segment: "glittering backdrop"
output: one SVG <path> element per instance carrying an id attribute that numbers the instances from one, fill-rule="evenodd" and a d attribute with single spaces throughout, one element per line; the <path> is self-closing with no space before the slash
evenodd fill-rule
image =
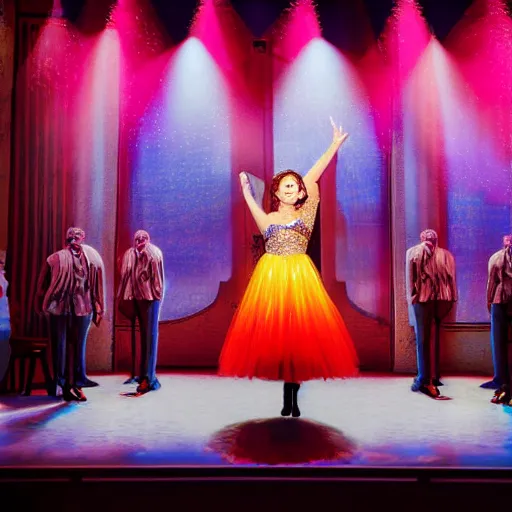
<path id="1" fill-rule="evenodd" d="M 160 83 L 134 134 L 130 150 L 133 154 L 131 197 L 132 207 L 130 222 L 132 231 L 142 228 L 149 231 L 153 240 L 164 252 L 167 290 L 161 313 L 161 320 L 177 319 L 196 313 L 213 302 L 218 292 L 220 282 L 228 280 L 231 274 L 231 249 L 232 241 L 230 193 L 231 189 L 229 105 L 226 87 L 213 59 L 199 39 L 190 38 L 172 54 L 167 67 L 158 79 Z"/>
<path id="2" fill-rule="evenodd" d="M 240 193 L 237 175 L 240 169 L 260 165 L 262 133 L 260 100 L 261 76 L 255 76 L 258 68 L 251 59 L 252 38 L 228 2 L 199 2 L 183 39 L 169 26 L 173 8 L 162 4 L 158 13 L 147 0 L 124 0 L 118 4 L 115 15 L 122 47 L 120 161 L 119 170 L 118 257 L 132 244 L 133 231 L 140 228 L 147 229 L 154 243 L 162 249 L 165 258 L 166 292 L 160 316 L 159 364 L 214 366 L 241 290 L 240 275 L 251 255 L 251 246 L 245 244 L 246 213 Z M 115 358 L 119 368 L 124 368 L 124 359 L 131 351 L 125 336 L 125 319 L 118 315 Z M 255 87 L 246 77 L 254 75 Z"/>
<path id="3" fill-rule="evenodd" d="M 512 130 L 512 20 L 506 11 L 504 2 L 493 0 L 475 0 L 445 43 L 446 53 L 439 53 L 437 74 L 441 100 L 441 114 L 443 122 L 447 172 L 447 208 L 448 242 L 457 260 L 460 300 L 457 312 L 457 321 L 466 322 L 488 321 L 489 317 L 485 301 L 487 263 L 490 255 L 501 248 L 502 236 L 512 231 Z"/>
<path id="4" fill-rule="evenodd" d="M 431 226 L 439 232 L 440 244 L 455 254 L 460 301 L 449 321 L 467 322 L 453 331 L 443 330 L 442 341 L 447 353 L 443 357 L 443 368 L 457 371 L 487 371 L 485 365 L 491 362 L 481 353 L 489 344 L 487 331 L 472 332 L 471 322 L 489 322 L 485 298 L 488 257 L 500 247 L 501 236 L 510 230 L 510 117 L 511 113 L 510 50 L 511 39 L 509 15 L 505 11 L 504 2 L 497 0 L 475 0 L 460 19 L 447 22 L 440 11 L 434 21 L 443 37 L 440 41 L 431 35 L 427 21 L 418 5 L 413 0 L 399 0 L 387 24 L 383 39 L 393 70 L 392 219 L 394 283 L 395 369 L 399 371 L 415 371 L 414 333 L 409 323 L 405 294 L 405 250 L 417 243 L 421 230 Z"/>
<path id="5" fill-rule="evenodd" d="M 385 157 L 377 134 L 375 108 L 355 62 L 342 52 L 320 37 L 320 32 L 310 6 L 298 7 L 284 29 L 284 41 L 280 41 L 276 47 L 274 95 L 274 153 L 275 173 L 291 167 L 304 175 L 332 142 L 332 130 L 329 120 L 329 115 L 349 133 L 349 137 L 339 153 L 336 168 L 325 172 L 335 172 L 336 206 L 334 219 L 336 236 L 334 257 L 337 281 L 346 282 L 349 299 L 367 315 L 389 320 L 389 206 Z M 335 20 L 342 24 L 347 20 Z"/>
<path id="6" fill-rule="evenodd" d="M 459 295 L 455 320 L 461 322 L 486 322 L 489 318 L 485 297 L 487 274 L 487 262 L 491 254 L 500 248 L 502 236 L 511 230 L 511 151 L 510 134 L 511 104 L 511 21 L 502 3 L 492 0 L 476 0 L 442 44 L 427 34 L 426 27 L 421 27 L 416 34 L 416 50 L 420 50 L 410 74 L 404 63 L 401 86 L 405 179 L 406 223 L 406 243 L 409 248 L 418 242 L 420 231 L 430 226 L 439 232 L 441 244 L 452 252 L 456 258 Z M 411 17 L 415 24 L 425 23 L 418 15 L 404 8 L 401 15 Z M 412 52 L 406 50 L 404 62 Z"/>
<path id="7" fill-rule="evenodd" d="M 197 10 L 191 36 L 178 44 L 171 41 L 148 4 L 143 2 L 122 2 L 119 8 L 118 18 L 122 22 L 121 30 L 133 37 L 136 30 L 142 47 L 126 48 L 124 53 L 125 93 L 122 111 L 124 136 L 121 172 L 127 179 L 123 223 L 128 224 L 131 235 L 138 229 L 146 229 L 164 254 L 166 277 L 166 295 L 160 315 L 162 321 L 180 319 L 194 314 L 210 306 L 218 295 L 220 282 L 229 280 L 232 274 L 232 193 L 231 88 L 223 73 L 230 56 L 226 52 L 217 11 L 210 4 Z M 129 31 L 127 18 L 136 15 L 144 22 Z M 204 25 L 210 25 L 209 38 L 205 36 Z"/>
<path id="8" fill-rule="evenodd" d="M 111 344 L 113 325 L 113 312 L 114 290 L 117 179 L 119 115 L 119 44 L 117 31 L 109 27 L 94 36 L 85 38 L 75 56 L 79 63 L 81 74 L 73 94 L 70 109 L 74 113 L 71 134 L 72 158 L 70 164 L 74 174 L 73 191 L 73 214 L 70 223 L 83 227 L 86 233 L 86 242 L 97 249 L 103 258 L 106 272 L 106 288 L 107 312 L 104 319 L 98 328 L 91 328 L 88 340 L 88 364 L 90 369 L 103 369 L 111 365 Z"/>

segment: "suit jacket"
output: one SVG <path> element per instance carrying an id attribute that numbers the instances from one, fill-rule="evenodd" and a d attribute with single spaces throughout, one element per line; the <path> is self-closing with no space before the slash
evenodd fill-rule
<path id="1" fill-rule="evenodd" d="M 413 319 L 412 304 L 424 302 L 431 300 L 440 300 L 454 302 L 458 301 L 458 294 L 456 280 L 456 272 L 455 261 L 452 254 L 448 250 L 436 247 L 432 254 L 423 242 L 407 250 L 406 257 L 406 291 L 409 308 L 409 319 L 412 326 Z"/>
<path id="2" fill-rule="evenodd" d="M 490 258 L 488 264 L 487 297 L 487 301 L 488 305 L 493 304 L 508 303 L 512 302 L 512 257 L 507 249 L 503 249 L 493 254 Z"/>
<path id="3" fill-rule="evenodd" d="M 136 249 L 132 247 L 124 253 L 121 265 L 120 275 L 120 282 L 117 295 L 119 303 L 119 310 L 126 316 L 130 318 L 133 317 L 134 312 L 132 303 L 136 295 L 136 289 L 141 289 L 136 282 L 136 274 L 137 254 Z M 165 279 L 163 257 L 161 250 L 155 245 L 148 243 L 145 250 L 148 260 L 148 267 L 149 271 L 148 280 L 142 288 L 144 295 L 142 298 L 146 300 L 163 300 L 165 289 Z"/>
<path id="4" fill-rule="evenodd" d="M 65 248 L 50 255 L 43 266 L 39 276 L 36 295 L 36 310 L 55 315 L 71 314 L 70 303 L 72 296 L 72 288 L 74 283 L 73 256 L 69 248 Z M 105 287 L 105 272 L 102 258 L 96 250 L 90 246 L 82 243 L 82 250 L 87 264 L 88 276 L 87 289 L 90 299 L 90 306 L 74 313 L 78 316 L 84 316 L 92 313 L 94 323 L 98 326 L 106 310 Z"/>

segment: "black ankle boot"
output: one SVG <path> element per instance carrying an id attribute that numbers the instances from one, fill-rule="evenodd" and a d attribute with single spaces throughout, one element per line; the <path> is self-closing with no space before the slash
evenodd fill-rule
<path id="1" fill-rule="evenodd" d="M 295 384 L 291 384 L 292 394 L 292 417 L 300 417 L 301 414 L 298 405 L 297 395 L 300 387 L 300 384 L 294 383 Z"/>
<path id="2" fill-rule="evenodd" d="M 281 411 L 281 416 L 290 416 L 292 409 L 292 388 L 293 384 L 285 382 L 283 388 L 283 407 Z"/>

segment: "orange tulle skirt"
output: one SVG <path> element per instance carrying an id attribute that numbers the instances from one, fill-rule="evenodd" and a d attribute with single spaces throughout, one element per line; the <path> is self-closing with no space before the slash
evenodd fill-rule
<path id="1" fill-rule="evenodd" d="M 320 276 L 309 256 L 302 254 L 283 256 L 264 254 L 259 260 L 245 293 L 229 328 L 219 361 L 219 374 L 225 376 L 255 378 L 299 383 L 307 380 L 352 377 L 358 374 L 358 358 L 351 338 L 339 312 L 325 290 Z"/>

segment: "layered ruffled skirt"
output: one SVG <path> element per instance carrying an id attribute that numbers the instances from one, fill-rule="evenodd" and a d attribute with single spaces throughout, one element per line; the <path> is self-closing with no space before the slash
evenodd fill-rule
<path id="1" fill-rule="evenodd" d="M 225 376 L 255 378 L 298 383 L 315 379 L 342 378 L 356 376 L 358 371 L 358 358 L 351 339 L 341 315 L 325 290 L 320 275 L 308 255 L 302 254 L 284 256 L 265 254 L 259 260 L 245 293 L 229 328 L 219 361 L 219 374 Z"/>

